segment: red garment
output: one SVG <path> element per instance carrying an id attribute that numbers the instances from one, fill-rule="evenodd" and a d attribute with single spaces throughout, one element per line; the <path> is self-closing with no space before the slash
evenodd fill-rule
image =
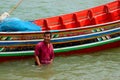
<path id="1" fill-rule="evenodd" d="M 50 42 L 50 46 L 48 48 L 47 43 L 46 45 L 44 41 L 39 43 L 38 43 L 35 48 L 35 55 L 38 56 L 39 56 L 40 63 L 45 64 L 49 64 L 51 60 L 52 58 L 53 60 L 54 56 L 53 46 Z"/>

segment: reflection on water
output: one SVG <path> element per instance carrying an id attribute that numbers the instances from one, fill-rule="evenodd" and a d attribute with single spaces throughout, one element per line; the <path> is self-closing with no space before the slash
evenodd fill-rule
<path id="1" fill-rule="evenodd" d="M 120 52 L 119 50 L 120 48 L 115 48 L 117 49 L 108 50 L 91 54 L 87 55 L 78 55 L 63 57 L 56 57 L 54 63 L 51 65 L 39 67 L 34 65 L 34 59 L 25 60 L 10 62 L 1 63 L 0 66 L 0 80 L 119 80 L 120 78 L 120 60 L 119 55 L 120 57 Z"/>

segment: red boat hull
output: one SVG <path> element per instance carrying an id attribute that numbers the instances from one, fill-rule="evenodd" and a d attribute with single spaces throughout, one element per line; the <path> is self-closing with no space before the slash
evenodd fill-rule
<path id="1" fill-rule="evenodd" d="M 86 54 L 96 52 L 105 50 L 114 48 L 119 47 L 120 47 L 120 41 L 116 41 L 118 42 L 111 43 L 104 45 L 93 47 L 85 49 L 73 51 L 60 53 L 57 53 L 56 56 L 62 56 L 60 55 L 66 56 L 71 55 L 82 54 Z"/>
<path id="2" fill-rule="evenodd" d="M 94 52 L 103 51 L 103 50 L 112 49 L 118 47 L 120 47 L 120 41 L 116 41 L 118 42 L 110 43 L 105 45 L 93 47 L 85 49 L 73 51 L 67 52 L 57 53 L 55 54 L 56 58 L 58 56 L 64 56 L 75 55 L 82 54 L 80 55 L 85 54 L 90 54 Z M 32 56 L 12 56 L 4 57 L 0 57 L 0 62 L 12 61 L 25 59 L 34 58 L 33 54 Z"/>

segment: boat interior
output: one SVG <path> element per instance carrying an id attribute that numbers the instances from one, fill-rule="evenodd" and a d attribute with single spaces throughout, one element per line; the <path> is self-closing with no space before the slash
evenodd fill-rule
<path id="1" fill-rule="evenodd" d="M 86 26 L 99 24 L 104 23 L 110 22 L 118 20 L 120 20 L 120 1 L 118 0 L 110 3 L 106 3 L 108 4 L 103 5 L 88 9 L 72 13 L 58 16 L 47 18 L 40 19 L 34 20 L 34 23 L 38 25 L 39 26 L 41 26 L 43 31 L 46 30 L 54 30 L 67 29 L 71 28 L 84 27 Z"/>

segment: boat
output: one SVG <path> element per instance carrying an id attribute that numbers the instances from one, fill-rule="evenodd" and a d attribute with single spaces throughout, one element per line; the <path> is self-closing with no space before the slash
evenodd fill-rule
<path id="1" fill-rule="evenodd" d="M 120 47 L 120 1 L 118 0 L 117 0 L 101 5 L 91 8 L 84 10 L 79 11 L 67 14 L 45 18 L 33 20 L 31 22 L 39 26 L 41 26 L 42 31 L 22 32 L 0 32 L 0 62 L 7 61 L 15 59 L 20 59 L 32 57 L 34 56 L 34 51 L 35 45 L 39 42 L 43 40 L 43 33 L 47 31 L 48 31 L 52 32 L 53 36 L 51 37 L 53 37 L 51 41 L 54 47 L 55 56 L 59 56 L 81 54 L 86 54 L 104 50 L 113 48 Z"/>

